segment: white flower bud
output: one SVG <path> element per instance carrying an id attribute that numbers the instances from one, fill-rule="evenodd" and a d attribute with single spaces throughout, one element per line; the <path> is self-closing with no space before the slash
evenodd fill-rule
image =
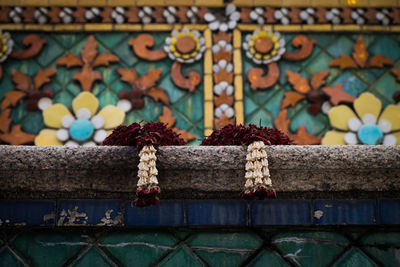
<path id="1" fill-rule="evenodd" d="M 149 180 L 150 184 L 158 184 L 158 181 L 156 176 L 154 175 L 150 176 L 150 179 Z"/>
<path id="2" fill-rule="evenodd" d="M 245 178 L 248 179 L 252 179 L 253 177 L 253 172 L 252 171 L 248 171 L 247 173 L 246 171 Z"/>
<path id="3" fill-rule="evenodd" d="M 151 176 L 155 175 L 154 176 L 158 175 L 158 170 L 155 168 L 151 168 L 149 172 Z"/>
<path id="4" fill-rule="evenodd" d="M 245 188 L 249 188 L 253 187 L 253 183 L 251 179 L 247 179 L 245 184 Z"/>
<path id="5" fill-rule="evenodd" d="M 246 168 L 245 166 L 246 172 L 248 170 L 252 170 L 254 167 L 252 162 L 250 161 L 249 160 L 246 164 Z"/>
<path id="6" fill-rule="evenodd" d="M 138 166 L 139 170 L 141 170 L 145 171 L 149 170 L 149 169 L 148 165 L 144 162 L 140 162 Z"/>

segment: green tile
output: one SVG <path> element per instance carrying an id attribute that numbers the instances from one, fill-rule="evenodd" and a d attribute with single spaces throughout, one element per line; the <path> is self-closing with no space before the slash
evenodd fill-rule
<path id="1" fill-rule="evenodd" d="M 120 232 L 112 232 L 102 238 L 100 242 L 102 247 L 106 249 L 123 264 L 126 266 L 149 266 L 156 262 L 159 258 L 172 250 L 177 241 L 170 233 L 159 230 L 150 231 L 152 230 L 146 230 L 130 231 L 125 230 Z"/>
<path id="2" fill-rule="evenodd" d="M 70 93 L 75 97 L 75 96 L 79 95 L 82 91 L 82 89 L 80 83 L 75 82 L 71 82 L 65 87 L 69 92 Z"/>
<path id="3" fill-rule="evenodd" d="M 378 35 L 374 34 L 361 34 L 363 35 L 357 34 L 353 34 L 348 36 L 354 41 L 354 44 L 358 38 L 359 37 L 361 36 L 365 45 L 369 48 L 371 45 L 375 40 Z"/>
<path id="4" fill-rule="evenodd" d="M 346 55 L 351 56 L 352 52 L 353 52 L 353 48 L 355 41 L 348 37 L 344 35 L 342 35 L 336 39 L 329 47 L 327 51 L 332 57 L 336 58 L 342 55 Z"/>
<path id="5" fill-rule="evenodd" d="M 343 84 L 343 90 L 348 93 L 356 97 L 357 97 L 366 90 L 367 90 L 367 84 L 365 83 L 352 73 L 353 72 L 349 70 L 345 70 L 332 84 L 332 85 L 337 84 Z"/>
<path id="6" fill-rule="evenodd" d="M 7 59 L 5 66 L 3 66 L 3 71 L 7 73 L 8 75 L 12 76 L 11 71 L 14 69 L 19 71 L 33 78 L 40 69 L 41 71 L 41 67 L 36 63 L 32 60 L 23 60 L 25 61 L 19 60 L 13 60 L 9 59 L 8 61 Z"/>
<path id="7" fill-rule="evenodd" d="M 167 75 L 161 79 L 160 80 L 156 87 L 161 88 L 165 90 L 169 98 L 171 104 L 173 104 L 177 102 L 180 99 L 187 94 L 187 91 L 180 89 L 177 88 L 173 82 L 170 76 Z"/>
<path id="8" fill-rule="evenodd" d="M 263 250 L 246 266 L 251 267 L 262 267 L 269 266 L 280 267 L 284 267 L 289 266 L 280 256 L 277 252 L 268 250 Z"/>
<path id="9" fill-rule="evenodd" d="M 181 240 L 183 240 L 186 239 L 192 232 L 192 230 L 191 229 L 183 228 L 174 228 L 170 230 Z"/>
<path id="10" fill-rule="evenodd" d="M 392 267 L 399 266 L 399 250 L 398 248 L 400 244 L 400 233 L 386 232 L 382 233 L 375 233 L 370 235 L 363 239 L 364 249 L 374 257 L 380 261 L 385 266 Z"/>
<path id="11" fill-rule="evenodd" d="M 200 120 L 203 116 L 203 98 L 201 93 L 195 92 L 196 93 L 189 94 L 177 104 L 175 108 L 187 117 L 192 122 Z"/>
<path id="12" fill-rule="evenodd" d="M 352 248 L 352 249 L 345 253 L 341 258 L 337 260 L 333 266 L 336 267 L 341 267 L 360 266 L 367 267 L 378 266 L 375 262 L 366 255 L 360 250 L 356 248 Z"/>
<path id="13" fill-rule="evenodd" d="M 181 129 L 182 129 L 186 130 L 193 127 L 194 122 L 193 122 L 182 114 L 178 112 L 173 112 L 173 113 L 176 118 L 176 122 L 174 127 Z"/>
<path id="14" fill-rule="evenodd" d="M 307 129 L 308 132 L 313 135 L 316 135 L 323 130 L 326 126 L 326 125 L 322 123 L 319 119 L 309 114 L 310 113 L 306 110 L 308 109 L 304 109 L 298 113 L 294 118 L 292 118 L 290 125 L 290 129 L 292 132 L 296 132 L 298 128 L 305 125 Z"/>
<path id="15" fill-rule="evenodd" d="M 32 114 L 27 119 L 23 121 L 22 126 L 23 131 L 24 131 L 31 134 L 35 134 L 35 135 L 39 134 L 40 130 L 46 127 L 43 121 L 42 111 L 37 111 Z"/>
<path id="16" fill-rule="evenodd" d="M 76 43 L 73 47 L 69 49 L 69 53 L 73 54 L 79 57 L 80 59 L 81 55 L 81 51 L 88 40 L 89 36 L 87 35 L 85 35 L 84 38 L 83 38 Z"/>
<path id="17" fill-rule="evenodd" d="M 127 33 L 111 33 L 107 32 L 109 33 L 98 33 L 94 35 L 96 39 L 99 42 L 106 47 L 106 48 L 111 49 L 125 38 L 129 37 Z"/>
<path id="18" fill-rule="evenodd" d="M 167 61 L 149 62 L 145 61 L 141 61 L 137 64 L 136 64 L 134 68 L 138 75 L 139 76 L 141 76 L 148 73 L 151 70 L 155 70 L 160 68 L 163 70 L 161 74 L 161 78 L 162 77 L 165 75 L 170 73 L 170 68 L 171 66 L 167 64 L 169 62 Z M 158 84 L 158 81 L 156 81 L 156 84 Z"/>
<path id="19" fill-rule="evenodd" d="M 244 111 L 245 117 L 246 117 L 254 112 L 258 109 L 258 105 L 254 103 L 254 101 L 249 97 L 245 97 L 244 100 Z"/>
<path id="20" fill-rule="evenodd" d="M 29 113 L 29 112 L 26 108 L 26 104 L 27 100 L 25 99 L 21 99 L 23 100 L 20 100 L 16 107 L 12 108 L 11 115 L 11 117 L 13 121 L 14 124 L 20 123 Z"/>
<path id="21" fill-rule="evenodd" d="M 105 92 L 106 89 L 107 91 L 106 85 L 105 85 L 102 83 L 95 83 L 92 88 L 92 91 L 91 92 L 97 97 L 98 97 L 104 92 Z"/>
<path id="22" fill-rule="evenodd" d="M 3 100 L 4 95 L 9 92 L 14 90 L 14 84 L 12 82 L 11 78 L 4 76 L 3 79 L 0 80 L 0 100 Z"/>
<path id="23" fill-rule="evenodd" d="M 75 32 L 72 34 L 59 34 L 61 33 L 54 34 L 53 32 L 52 36 L 55 40 L 65 48 L 68 49 L 72 47 L 77 43 L 82 40 L 85 36 L 85 34 Z"/>
<path id="24" fill-rule="evenodd" d="M 69 93 L 66 91 L 61 91 L 60 93 L 56 94 L 54 98 L 53 99 L 53 103 L 59 103 L 64 104 L 67 108 L 71 109 L 72 105 L 72 103 L 74 96 L 73 96 Z"/>
<path id="25" fill-rule="evenodd" d="M 116 81 L 120 79 L 120 75 L 116 72 L 116 69 L 120 68 L 120 67 L 117 61 L 116 63 L 111 63 L 109 67 L 99 67 L 94 70 L 98 71 L 101 74 L 102 78 L 102 80 L 101 81 L 97 81 L 108 85 L 109 85 Z"/>
<path id="26" fill-rule="evenodd" d="M 400 83 L 396 82 L 395 78 L 389 73 L 387 73 L 379 79 L 373 86 L 373 90 L 378 92 L 383 96 L 384 96 L 386 100 L 382 103 L 384 108 L 385 107 L 389 104 L 394 104 L 394 101 L 392 97 L 395 92 L 400 90 Z"/>
<path id="27" fill-rule="evenodd" d="M 53 76 L 52 80 L 56 79 L 62 86 L 64 86 L 72 82 L 78 84 L 80 87 L 80 85 L 77 81 L 73 80 L 73 75 L 81 71 L 81 69 L 80 67 L 76 67 L 69 69 L 68 69 L 64 66 L 58 66 L 57 69 L 57 73 Z"/>
<path id="28" fill-rule="evenodd" d="M 47 35 L 43 38 L 46 40 L 46 44 L 35 59 L 40 64 L 44 67 L 45 67 L 51 63 L 64 54 L 64 48 L 55 41 L 51 36 Z"/>
<path id="29" fill-rule="evenodd" d="M 316 41 L 316 45 L 317 45 L 322 48 L 326 48 L 335 38 L 336 36 L 332 34 L 321 33 L 318 33 L 314 34 L 307 34 L 307 37 Z"/>
<path id="30" fill-rule="evenodd" d="M 400 55 L 400 48 L 398 43 L 389 36 L 382 36 L 377 42 L 373 44 L 369 50 L 370 56 L 371 57 L 374 55 L 380 54 L 393 60 L 393 61 L 397 61 L 399 59 Z"/>
<path id="31" fill-rule="evenodd" d="M 98 97 L 99 103 L 99 108 L 102 108 L 106 106 L 107 105 L 115 105 L 117 104 L 119 100 L 117 96 L 113 93 L 110 91 L 106 90 L 105 92 Z"/>
<path id="32" fill-rule="evenodd" d="M 130 112 L 126 114 L 124 123 L 122 124 L 127 125 L 129 125 L 133 123 L 134 122 L 138 122 L 145 121 L 143 117 L 136 111 L 130 111 Z"/>
<path id="33" fill-rule="evenodd" d="M 327 232 L 290 232 L 277 235 L 273 238 L 272 242 L 280 251 L 284 256 L 287 259 L 298 266 L 326 266 L 336 257 L 341 253 L 348 243 L 347 239 L 338 234 Z"/>
<path id="34" fill-rule="evenodd" d="M 122 60 L 121 61 L 125 66 L 123 67 L 131 67 L 139 61 L 139 59 L 134 53 L 131 46 L 127 43 L 133 38 L 127 38 L 122 41 L 116 46 L 115 46 L 113 50 L 115 55 L 120 56 L 118 57 Z"/>
<path id="35" fill-rule="evenodd" d="M 311 55 L 305 59 L 298 62 L 302 65 L 300 66 L 306 66 L 313 62 L 314 60 L 318 58 L 322 55 L 321 50 L 318 46 L 314 46 L 314 48 Z"/>
<path id="36" fill-rule="evenodd" d="M 280 85 L 285 85 L 288 83 L 287 78 L 286 72 L 288 71 L 297 72 L 301 71 L 301 66 L 295 62 L 291 62 L 283 60 L 282 60 L 278 63 L 280 71 L 280 76 L 278 81 Z"/>
<path id="37" fill-rule="evenodd" d="M 148 97 L 145 97 L 144 99 L 145 103 L 145 107 L 143 109 L 135 111 L 147 122 L 156 121 L 158 121 L 158 117 L 162 114 L 163 110 L 163 106 L 161 103 L 157 102 L 157 103 Z"/>
<path id="38" fill-rule="evenodd" d="M 327 54 L 328 53 L 322 52 L 316 57 L 311 61 L 310 62 L 305 68 L 306 69 L 308 73 L 313 74 L 326 70 L 330 70 L 329 64 L 331 63 L 332 59 L 332 57 Z"/>
<path id="39" fill-rule="evenodd" d="M 272 127 L 273 127 L 274 123 L 274 118 L 267 112 L 261 109 L 255 113 L 245 118 L 245 123 L 246 125 L 252 123 L 257 125 L 258 127 L 261 123 L 261 126 Z"/>
<path id="40" fill-rule="evenodd" d="M 31 260 L 34 265 L 43 267 L 48 266 L 61 266 L 69 259 L 79 251 L 81 247 L 86 244 L 86 240 L 84 240 L 80 234 L 68 233 L 58 233 L 51 231 L 47 232 L 37 232 L 25 233 L 17 237 L 17 238 L 14 242 L 15 247 L 28 258 Z"/>
<path id="41" fill-rule="evenodd" d="M 276 117 L 277 117 L 281 109 L 281 105 L 284 95 L 285 91 L 281 89 L 279 90 L 277 90 L 273 96 L 274 97 L 271 97 L 267 104 L 264 105 L 264 107 Z"/>
<path id="42" fill-rule="evenodd" d="M 3 266 L 17 267 L 22 266 L 20 267 L 27 266 L 20 261 L 16 257 L 9 249 L 4 249 L 4 250 L 0 252 L 0 265 Z"/>
<path id="43" fill-rule="evenodd" d="M 91 249 L 87 251 L 84 255 L 80 257 L 78 261 L 74 264 L 71 266 L 80 267 L 85 267 L 92 266 L 101 267 L 116 266 L 116 264 L 112 263 L 110 260 L 105 258 L 99 250 L 95 248 L 91 248 Z"/>
<path id="44" fill-rule="evenodd" d="M 186 266 L 196 267 L 197 266 L 204 266 L 197 258 L 196 256 L 187 249 L 183 247 L 181 247 L 170 254 L 160 263 L 156 266 L 165 267 Z"/>

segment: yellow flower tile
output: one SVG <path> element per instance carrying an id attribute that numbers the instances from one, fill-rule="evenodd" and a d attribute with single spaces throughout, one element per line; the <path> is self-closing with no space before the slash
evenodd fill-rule
<path id="1" fill-rule="evenodd" d="M 106 105 L 98 114 L 99 116 L 103 117 L 104 121 L 105 121 L 104 126 L 105 129 L 109 129 L 114 128 L 122 124 L 125 118 L 125 114 L 123 110 L 115 106 L 110 105 Z"/>
<path id="2" fill-rule="evenodd" d="M 392 134 L 396 139 L 397 140 L 396 144 L 399 145 L 400 145 L 400 132 L 397 132 Z"/>
<path id="3" fill-rule="evenodd" d="M 72 103 L 72 107 L 75 114 L 76 114 L 78 110 L 82 108 L 86 108 L 90 111 L 92 116 L 95 114 L 98 108 L 99 102 L 97 98 L 91 93 L 87 92 L 82 92 L 76 97 L 74 99 Z"/>
<path id="4" fill-rule="evenodd" d="M 389 121 L 392 125 L 392 131 L 399 130 L 400 128 L 400 106 L 394 105 L 390 105 L 386 107 L 379 119 L 380 120 L 385 120 Z"/>
<path id="5" fill-rule="evenodd" d="M 352 110 L 347 106 L 343 105 L 339 105 L 339 106 L 334 107 L 330 110 L 328 115 L 332 126 L 335 128 L 343 130 L 348 130 L 348 122 L 351 118 L 356 117 L 356 116 Z"/>
<path id="6" fill-rule="evenodd" d="M 43 129 L 43 131 L 42 129 L 37 137 L 36 137 L 34 142 L 36 146 L 48 146 L 59 145 L 63 145 L 63 143 L 57 139 L 56 135 L 57 131 L 58 130 L 47 129 Z"/>
<path id="7" fill-rule="evenodd" d="M 377 119 L 379 115 L 381 110 L 382 105 L 380 100 L 370 93 L 362 93 L 354 102 L 354 108 L 359 117 L 362 118 L 366 114 L 373 114 Z"/>
<path id="8" fill-rule="evenodd" d="M 325 135 L 321 142 L 322 145 L 345 145 L 344 137 L 346 133 L 339 132 L 335 131 L 328 131 Z"/>
<path id="9" fill-rule="evenodd" d="M 63 117 L 67 115 L 71 115 L 70 111 L 63 105 L 61 104 L 54 104 L 47 108 L 43 111 L 44 122 L 46 126 L 54 128 L 61 128 L 62 126 L 61 121 Z"/>

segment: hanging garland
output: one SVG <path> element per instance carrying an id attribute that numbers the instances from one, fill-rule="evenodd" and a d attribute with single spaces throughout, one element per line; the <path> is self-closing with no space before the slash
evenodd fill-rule
<path id="1" fill-rule="evenodd" d="M 136 199 L 133 204 L 139 207 L 143 207 L 153 205 L 157 205 L 159 201 L 160 189 L 157 178 L 158 172 L 156 165 L 156 154 L 158 146 L 183 145 L 187 143 L 172 130 L 167 128 L 165 124 L 159 122 L 157 123 L 147 123 L 142 126 L 138 123 L 134 123 L 128 126 L 119 126 L 104 140 L 103 145 L 114 146 L 135 146 L 139 153 L 140 161 L 138 167 L 138 181 L 137 186 Z"/>
<path id="2" fill-rule="evenodd" d="M 209 137 L 204 139 L 201 145 L 211 146 L 234 145 L 243 145 L 247 146 L 247 151 L 246 162 L 245 187 L 241 194 L 241 198 L 248 200 L 272 198 L 277 196 L 272 186 L 272 182 L 269 171 L 267 154 L 265 148 L 266 145 L 291 145 L 289 137 L 278 130 L 265 127 L 258 127 L 253 124 L 247 126 L 230 124 L 218 130 L 215 130 Z"/>

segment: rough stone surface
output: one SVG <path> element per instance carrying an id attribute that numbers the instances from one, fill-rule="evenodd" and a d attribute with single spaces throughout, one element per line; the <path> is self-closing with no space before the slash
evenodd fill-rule
<path id="1" fill-rule="evenodd" d="M 10 146 L 0 146 L 0 197 L 9 198 L 133 198 L 136 189 L 138 156 L 136 150 L 131 147 L 90 147 L 86 148 Z M 272 146 L 267 148 L 271 178 L 279 196 L 288 197 L 363 197 L 373 194 L 383 196 L 396 196 L 400 190 L 400 146 Z M 221 147 L 161 147 L 157 153 L 160 185 L 163 198 L 237 198 L 244 184 L 246 147 Z"/>

